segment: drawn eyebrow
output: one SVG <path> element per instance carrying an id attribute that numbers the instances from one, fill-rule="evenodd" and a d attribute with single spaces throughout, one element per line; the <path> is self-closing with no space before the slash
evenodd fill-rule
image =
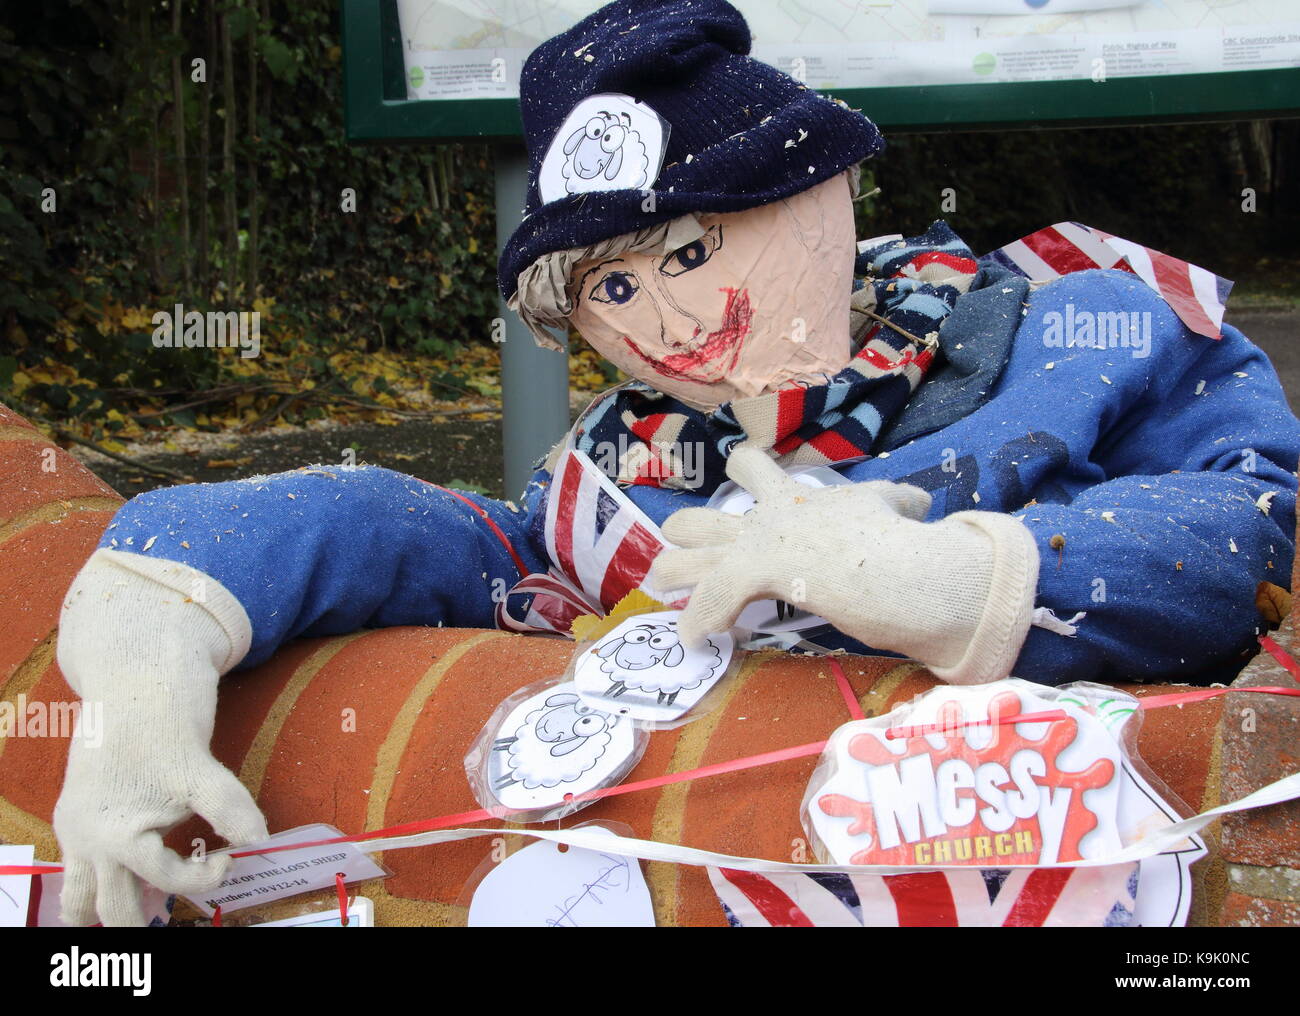
<path id="1" fill-rule="evenodd" d="M 577 292 L 581 292 L 585 289 L 586 281 L 591 274 L 598 271 L 608 265 L 616 263 L 625 263 L 625 260 L 621 258 L 612 258 L 598 264 L 584 273 L 577 287 Z"/>

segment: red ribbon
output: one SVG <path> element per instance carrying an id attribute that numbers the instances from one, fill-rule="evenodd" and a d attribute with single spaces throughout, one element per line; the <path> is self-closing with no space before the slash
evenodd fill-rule
<path id="1" fill-rule="evenodd" d="M 342 927 L 347 927 L 349 922 L 348 909 L 348 896 L 346 886 L 345 875 L 341 872 L 337 872 L 335 877 L 337 897 L 339 906 L 341 923 Z"/>
<path id="2" fill-rule="evenodd" d="M 764 766 L 822 753 L 828 742 L 820 741 L 599 789 L 565 798 L 573 802 L 586 802 Z M 359 843 L 371 840 L 437 830 L 493 819 L 509 818 L 520 811 L 506 808 L 480 809 L 402 824 L 360 834 L 235 852 L 230 855 L 234 858 L 347 843 Z M 1240 692 L 1300 696 L 1300 689 L 1275 686 L 1241 688 L 1208 688 L 1148 697 L 1139 700 L 1139 708 L 1146 709 L 1198 702 L 1225 694 Z M 1300 679 L 1300 666 L 1273 640 L 1265 636 L 1260 639 L 1260 644 Z M 830 665 L 851 712 L 862 712 L 837 660 L 831 656 Z M 34 866 L 0 866 L 0 875 L 40 875 L 62 871 L 58 865 Z M 1065 717 L 1060 710 L 998 718 L 998 723 L 1046 722 Z M 937 726 L 889 728 L 885 733 L 890 738 L 953 729 Z M 340 883 L 340 899 L 346 919 L 346 895 Z M 959 725 L 964 726 L 989 725 L 988 719 Z"/>
<path id="3" fill-rule="evenodd" d="M 422 481 L 426 484 L 453 496 L 467 505 L 480 516 L 509 554 L 521 578 L 531 574 L 530 570 L 525 564 L 506 534 L 490 516 L 487 511 L 460 492 L 426 481 Z"/>
<path id="4" fill-rule="evenodd" d="M 840 692 L 844 699 L 849 712 L 853 720 L 861 720 L 866 718 L 857 697 L 850 684 L 837 657 L 831 656 L 827 658 Z"/>

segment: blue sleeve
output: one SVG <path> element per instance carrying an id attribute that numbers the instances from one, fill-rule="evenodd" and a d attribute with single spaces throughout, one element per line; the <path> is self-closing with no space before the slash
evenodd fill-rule
<path id="1" fill-rule="evenodd" d="M 931 520 L 965 510 L 1001 511 L 1021 518 L 1034 536 L 1041 557 L 1036 602 L 1064 620 L 1086 611 L 1074 637 L 1033 626 L 1014 669 L 1018 676 L 1051 686 L 1072 681 L 1221 680 L 1254 651 L 1261 623 L 1253 601 L 1260 580 L 1288 586 L 1293 558 L 1300 428 L 1267 356 L 1230 325 L 1218 341 L 1189 332 L 1163 300 L 1133 275 L 1116 271 L 1084 271 L 1070 274 L 1029 294 L 1003 375 L 984 404 L 966 416 L 889 452 L 843 469 L 854 480 L 886 479 L 917 484 L 933 494 Z M 1119 311 L 1135 324 L 1122 342 L 1093 343 L 1061 322 L 1101 322 Z"/>
<path id="2" fill-rule="evenodd" d="M 530 509 L 464 492 L 451 492 L 403 474 L 376 467 L 343 467 L 330 465 L 224 483 L 172 487 L 141 494 L 121 507 L 99 545 L 184 563 L 216 579 L 242 603 L 252 625 L 252 646 L 240 667 L 256 666 L 291 638 L 346 633 L 365 627 L 412 625 L 492 627 L 496 600 L 525 573 L 545 567 L 528 535 Z"/>
<path id="3" fill-rule="evenodd" d="M 1069 503 L 1039 503 L 1018 514 L 1036 537 L 1041 560 L 1037 602 L 1066 620 L 1078 611 L 1088 612 L 1075 637 L 1062 637 L 1040 627 L 1030 628 L 1016 671 L 1038 682 L 1057 684 L 1079 679 L 1110 681 L 1179 678 L 1205 683 L 1229 677 L 1254 650 L 1262 627 L 1254 595 L 1260 580 L 1288 587 L 1294 550 L 1297 460 L 1300 455 L 1300 428 L 1269 359 L 1236 329 L 1226 325 L 1219 342 L 1187 334 L 1200 353 L 1180 370 L 1167 361 L 1153 364 L 1144 394 L 1105 425 L 1090 458 L 1107 479 L 1078 492 Z M 1059 534 L 1065 546 L 1051 546 Z"/>

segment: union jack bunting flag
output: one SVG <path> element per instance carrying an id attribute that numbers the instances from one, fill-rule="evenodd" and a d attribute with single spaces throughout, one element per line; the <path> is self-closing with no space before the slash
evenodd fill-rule
<path id="1" fill-rule="evenodd" d="M 1078 223 L 1064 222 L 1040 230 L 994 251 L 988 256 L 1032 281 L 1047 281 L 1073 271 L 1101 268 L 1113 268 L 1135 274 L 1166 301 L 1190 331 L 1216 339 L 1220 338 L 1225 305 L 1233 283 L 1204 269 L 1152 249 Z"/>
<path id="2" fill-rule="evenodd" d="M 529 575 L 513 587 L 497 608 L 497 626 L 507 631 L 568 633 L 573 619 L 582 614 L 605 614 L 634 588 L 657 596 L 646 577 L 657 554 L 666 546 L 656 525 L 582 452 L 567 448 L 557 461 L 546 497 L 544 532 L 550 570 L 544 575 Z M 515 607 L 516 595 L 530 594 L 526 608 Z"/>
<path id="3" fill-rule="evenodd" d="M 709 867 L 709 877 L 732 927 L 945 927 L 1132 926 L 1135 922 L 1138 863 L 1094 867 L 936 870 L 888 876 L 821 872 L 761 873 Z"/>

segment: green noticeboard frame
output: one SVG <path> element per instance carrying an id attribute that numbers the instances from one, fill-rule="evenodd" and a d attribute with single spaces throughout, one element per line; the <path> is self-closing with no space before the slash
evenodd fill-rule
<path id="1" fill-rule="evenodd" d="M 843 89 L 829 93 L 862 110 L 885 131 L 901 132 L 1083 126 L 1223 120 L 1300 116 L 1300 68 L 1108 79 L 1104 84 L 1078 80 Z M 350 142 L 510 141 L 523 137 L 517 99 L 407 100 L 396 0 L 341 0 L 347 136 Z"/>

